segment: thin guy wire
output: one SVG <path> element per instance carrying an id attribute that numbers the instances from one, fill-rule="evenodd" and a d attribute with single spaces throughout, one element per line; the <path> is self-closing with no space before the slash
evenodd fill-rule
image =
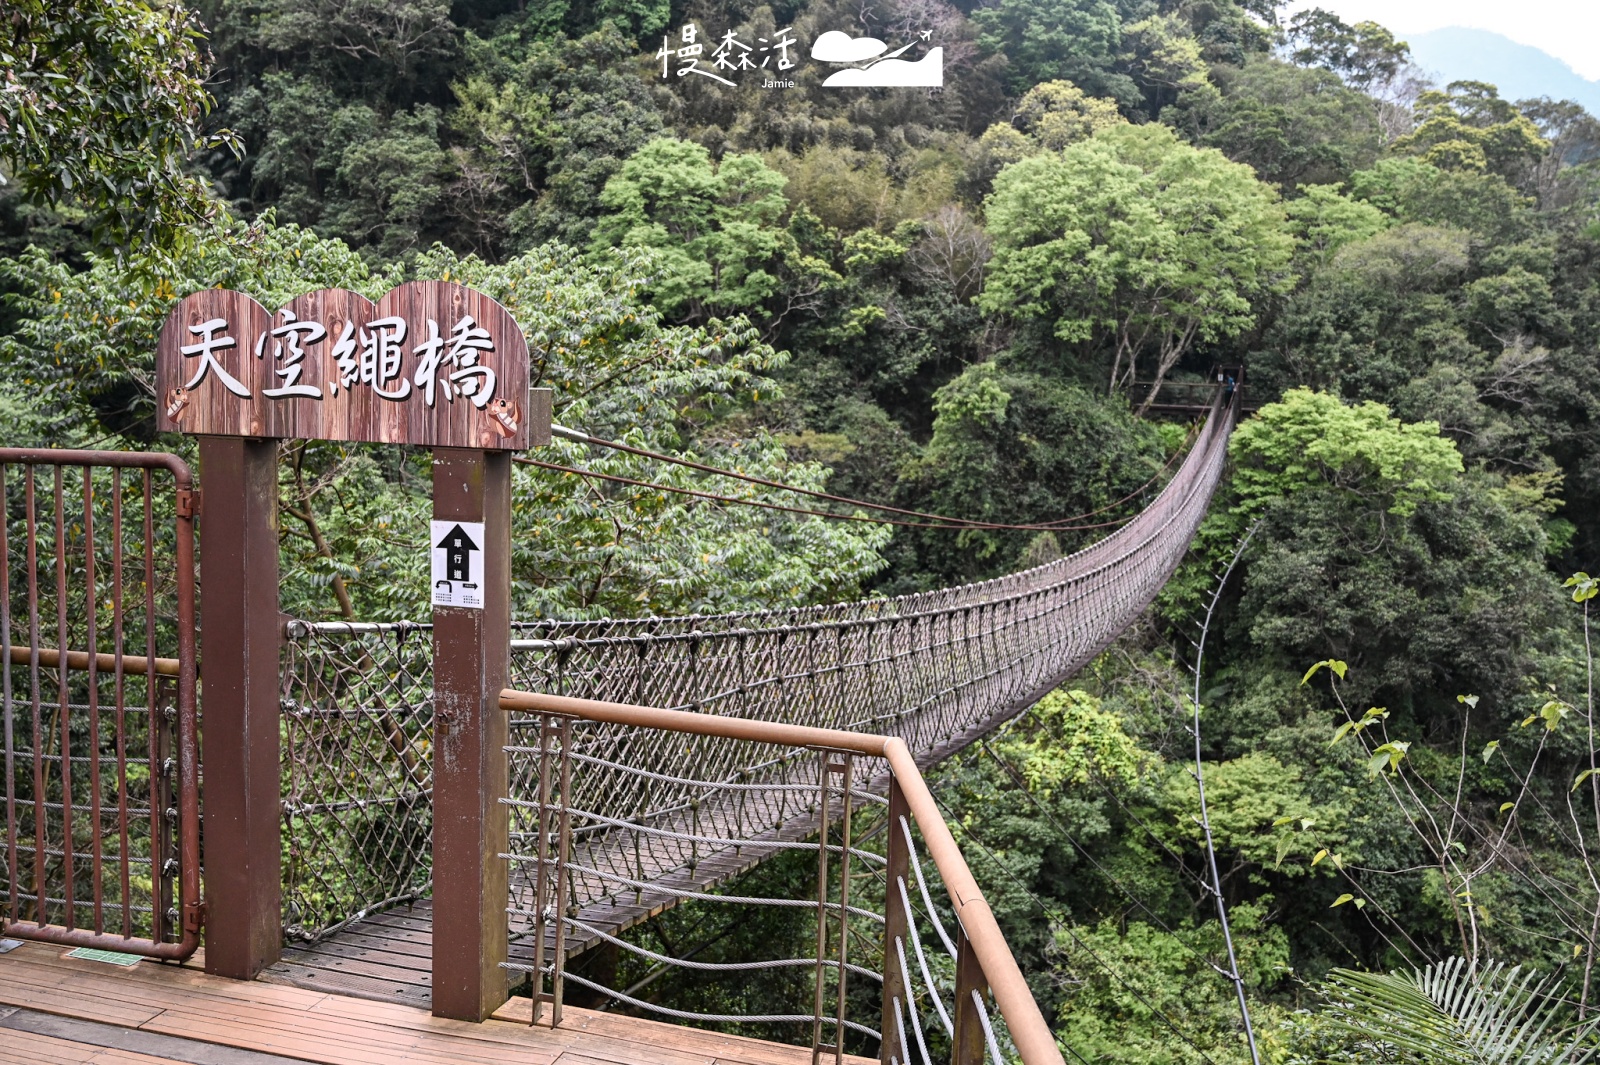
<path id="1" fill-rule="evenodd" d="M 1080 939 L 1068 920 L 1063 920 L 1063 915 L 1054 912 L 975 835 L 971 832 L 970 827 L 962 823 L 943 801 L 934 795 L 935 802 L 945 811 L 949 822 L 959 824 L 963 833 L 972 840 L 990 861 L 1003 872 L 1028 896 L 1043 915 L 1055 921 L 1058 927 L 1067 933 L 1077 945 L 1103 968 L 1106 972 L 1160 1019 L 1181 1039 L 1190 1046 L 1210 1065 L 1218 1064 L 1163 1011 L 1138 989 L 1129 983 L 1095 951 Z"/>
<path id="2" fill-rule="evenodd" d="M 1099 863 L 1091 854 L 1032 793 L 1025 782 L 1008 761 L 992 749 L 987 739 L 979 741 L 981 748 L 1003 768 L 1019 790 L 1023 792 L 1068 843 L 1077 849 L 1090 864 L 1131 901 L 1142 910 L 1164 931 L 1193 955 L 1203 961 L 1210 962 L 1204 955 L 1182 939 L 1160 916 Z"/>
<path id="3" fill-rule="evenodd" d="M 1234 984 L 1251 1054 L 1253 1065 L 1261 1065 L 1245 989 L 1234 946 L 1223 896 L 1205 794 L 1200 725 L 1202 665 L 1205 645 L 1213 615 L 1223 590 L 1260 524 L 1259 518 L 1240 540 L 1227 568 L 1215 585 L 1201 629 L 1194 666 L 1193 721 L 1195 772 L 1208 865 L 1211 876 L 1211 888 L 1224 937 L 1230 968 L 1226 975 Z"/>

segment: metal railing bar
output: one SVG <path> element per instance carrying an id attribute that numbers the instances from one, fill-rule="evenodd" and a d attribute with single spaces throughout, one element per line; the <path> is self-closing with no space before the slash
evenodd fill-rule
<path id="1" fill-rule="evenodd" d="M 987 903 L 977 885 L 904 739 L 756 720 L 690 713 L 505 689 L 499 701 L 503 710 L 558 714 L 594 721 L 800 747 L 826 747 L 886 758 L 917 824 L 980 966 L 1025 1062 L 1034 1065 L 1062 1062 L 1059 1049 Z M 660 890 L 658 885 L 634 881 L 639 890 Z M 612 874 L 585 870 L 604 879 L 626 880 Z M 730 897 L 695 893 L 706 900 L 724 900 Z"/>
<path id="2" fill-rule="evenodd" d="M 815 1023 L 816 1017 L 811 1014 L 765 1015 L 709 1014 L 678 1010 L 635 998 L 570 972 L 563 972 L 562 977 L 597 992 L 634 1007 L 682 1020 L 700 1021 L 708 1023 Z M 846 1019 L 844 1027 L 875 1039 L 881 1039 L 881 1034 L 872 1028 Z M 534 973 L 534 966 L 504 961 L 500 966 L 511 971 Z M 835 1024 L 835 1018 L 823 1017 L 823 1024 Z M 546 966 L 545 974 L 551 970 Z"/>
<path id="3" fill-rule="evenodd" d="M 742 905 L 814 909 L 819 905 L 818 901 L 741 896 L 726 896 L 671 887 L 658 881 L 640 881 L 568 861 L 565 866 L 569 870 L 631 887 L 636 890 L 669 895 L 677 898 Z M 885 920 L 882 916 L 861 908 L 849 906 L 848 913 L 882 924 Z M 502 853 L 498 856 L 507 860 L 532 864 L 537 862 L 534 856 Z M 536 910 L 513 906 L 506 909 L 508 913 L 531 918 L 540 916 Z M 839 911 L 840 903 L 829 902 L 821 904 L 831 911 Z"/>
<path id="4" fill-rule="evenodd" d="M 815 794 L 820 786 L 815 784 L 717 782 L 675 776 L 655 772 L 572 751 L 568 756 L 574 761 L 601 766 L 620 772 L 663 782 L 722 791 L 800 792 Z M 887 805 L 887 799 L 869 791 L 851 789 L 852 797 Z M 544 753 L 540 748 L 510 745 L 503 749 L 508 753 L 538 756 Z M 839 785 L 830 784 L 827 789 L 834 793 L 840 793 L 844 790 Z"/>
<path id="5" fill-rule="evenodd" d="M 613 945 L 662 964 L 704 971 L 750 971 L 788 967 L 815 967 L 818 963 L 817 959 L 809 958 L 776 959 L 751 962 L 717 963 L 675 958 L 658 953 L 610 934 L 597 927 L 570 916 L 562 915 L 561 920 Z M 846 969 L 855 974 L 882 982 L 882 974 L 847 961 Z M 822 965 L 838 968 L 835 959 L 823 959 Z"/>
<path id="6" fill-rule="evenodd" d="M 179 660 L 174 658 L 150 658 L 143 656 L 123 655 L 101 652 L 92 655 L 85 651 L 68 650 L 65 656 L 67 669 L 82 671 L 92 670 L 114 672 L 120 662 L 124 674 L 144 676 L 151 673 L 151 662 L 154 661 L 154 674 L 162 676 L 177 677 L 180 671 Z M 37 649 L 39 666 L 49 668 L 59 668 L 62 664 L 62 654 L 58 649 L 41 647 Z M 35 650 L 28 645 L 8 645 L 10 661 L 15 664 L 31 664 Z"/>
<path id="7" fill-rule="evenodd" d="M 607 826 L 645 833 L 652 836 L 686 842 L 712 843 L 727 847 L 817 852 L 821 844 L 815 842 L 747 839 L 684 833 L 643 825 L 632 821 L 612 818 L 594 812 L 568 806 L 567 811 L 573 817 L 588 818 Z M 840 854 L 847 849 L 854 856 L 886 864 L 886 858 L 854 847 L 847 848 L 831 844 L 826 847 L 829 853 Z M 537 810 L 542 806 L 538 802 L 501 797 L 499 803 L 515 808 Z M 511 834 L 514 839 L 536 837 L 536 832 L 515 831 Z"/>

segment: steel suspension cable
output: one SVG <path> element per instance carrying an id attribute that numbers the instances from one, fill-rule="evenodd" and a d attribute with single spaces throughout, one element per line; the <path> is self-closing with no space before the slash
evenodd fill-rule
<path id="1" fill-rule="evenodd" d="M 936 524 L 973 528 L 998 528 L 1043 531 L 1058 529 L 1067 531 L 1067 524 L 1102 514 L 1134 499 L 1146 491 L 1184 455 L 1198 432 L 1192 426 L 1183 443 L 1148 480 L 1123 497 L 1089 512 L 1043 522 L 1014 524 L 990 523 L 909 509 L 842 496 L 814 489 L 804 488 L 594 436 L 557 425 L 552 427 L 553 434 L 576 442 L 594 445 L 757 485 L 865 509 L 924 519 Z"/>
<path id="2" fill-rule="evenodd" d="M 916 522 L 865 515 L 850 515 L 736 497 L 700 490 L 668 485 L 518 456 L 514 460 L 521 464 L 588 478 L 594 478 L 651 490 L 686 495 L 721 503 L 754 507 L 828 519 L 883 525 L 950 531 L 990 530 L 1003 531 L 1087 531 L 1121 526 L 1137 518 L 1137 514 L 1106 522 L 1085 525 L 1051 526 L 980 522 L 943 524 L 930 522 Z M 787 491 L 801 491 L 781 485 Z"/>

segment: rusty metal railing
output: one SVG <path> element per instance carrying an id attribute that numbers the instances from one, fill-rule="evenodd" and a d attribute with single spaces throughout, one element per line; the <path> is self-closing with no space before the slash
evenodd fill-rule
<path id="1" fill-rule="evenodd" d="M 875 1042 L 884 1065 L 932 1061 L 941 1049 L 955 1065 L 1003 1064 L 1001 1041 L 1010 1041 L 1026 1065 L 1060 1065 L 1061 1053 L 904 740 L 891 737 L 507 690 L 499 705 L 513 715 L 514 733 L 532 738 L 506 747 L 512 763 L 511 793 L 501 800 L 512 809 L 510 871 L 513 918 L 522 918 L 532 947 L 505 964 L 534 980 L 534 1021 L 549 1003 L 552 1023 L 559 1026 L 565 985 L 572 982 L 604 996 L 682 1020 L 809 1023 L 813 1055 L 842 1063 L 850 1032 Z M 571 885 L 577 877 L 598 878 L 625 892 L 663 891 L 709 904 L 804 907 L 816 913 L 815 956 L 703 963 L 644 952 L 660 964 L 737 972 L 799 966 L 814 972 L 811 1011 L 753 1016 L 696 1014 L 662 1007 L 566 970 L 570 932 L 594 932 Z M 584 727 L 633 730 L 643 737 L 700 737 L 792 749 L 800 754 L 789 781 L 744 786 L 730 782 L 682 781 L 704 789 L 709 800 L 700 821 L 628 825 L 573 806 L 573 762 L 585 758 Z M 610 871 L 594 858 L 594 847 L 617 846 L 617 831 L 673 836 L 701 847 L 701 862 L 715 862 L 729 855 L 750 865 L 781 849 L 809 849 L 817 854 L 817 892 L 807 899 L 733 897 L 691 887 L 694 878 L 640 880 Z M 729 815 L 731 806 L 753 791 L 807 796 L 805 827 L 818 836 L 742 838 Z M 852 835 L 852 812 L 858 802 L 883 805 L 885 854 L 863 849 Z M 957 927 L 952 935 L 942 927 L 917 855 L 913 828 L 920 836 L 948 897 Z M 845 1015 L 852 977 L 882 986 L 875 1027 Z M 863 924 L 877 930 L 876 970 L 851 963 L 850 943 L 861 938 Z M 954 980 L 939 979 L 942 963 L 930 966 L 918 918 L 949 951 Z M 876 891 L 853 897 L 852 861 L 871 865 Z M 607 827 L 607 844 L 581 838 L 585 827 Z M 880 777 L 888 801 L 861 787 Z M 883 912 L 854 904 L 876 898 Z M 603 935 L 612 944 L 636 950 L 620 938 Z M 1003 1025 L 988 1013 L 991 995 Z"/>
<path id="2" fill-rule="evenodd" d="M 0 858 L 0 929 L 4 935 L 167 958 L 185 958 L 197 949 L 204 911 L 200 895 L 199 748 L 196 714 L 194 491 L 189 467 L 176 456 L 165 454 L 0 448 L 0 610 L 0 736 L 4 749 L 4 846 Z"/>

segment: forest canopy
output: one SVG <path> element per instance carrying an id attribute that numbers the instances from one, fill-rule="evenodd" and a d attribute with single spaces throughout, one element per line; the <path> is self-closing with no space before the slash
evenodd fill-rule
<path id="1" fill-rule="evenodd" d="M 193 451 L 192 440 L 155 433 L 153 348 L 161 320 L 184 293 L 223 285 L 274 306 L 319 286 L 377 295 L 410 278 L 455 279 L 502 301 L 526 332 L 535 382 L 555 391 L 557 421 L 583 432 L 806 489 L 989 523 L 957 532 L 809 515 L 796 494 L 561 439 L 547 458 L 638 485 L 519 465 L 514 508 L 514 609 L 518 619 L 628 617 L 786 607 L 921 590 L 1008 574 L 1086 546 L 1097 531 L 1012 529 L 1090 513 L 1126 518 L 1190 436 L 1184 418 L 1152 407 L 1161 384 L 1241 383 L 1252 413 L 1233 434 L 1228 471 L 1190 556 L 1143 620 L 1066 688 L 939 770 L 939 793 L 989 856 L 970 860 L 1061 1041 L 1088 1062 L 1248 1061 L 1194 818 L 1195 719 L 1222 884 L 1257 1031 L 1272 1062 L 1416 1061 L 1427 1055 L 1382 1044 L 1385 986 L 1333 970 L 1407 974 L 1457 955 L 1537 968 L 1580 1020 L 1600 1012 L 1600 806 L 1591 612 L 1600 550 L 1600 122 L 1571 101 L 1507 99 L 1484 81 L 1432 85 L 1386 27 L 1260 0 L 791 0 L 767 4 L 632 0 L 14 0 L 0 18 L 0 417 L 5 443 Z M 416 619 L 426 611 L 427 453 L 300 440 L 283 445 L 279 479 L 284 610 L 306 619 Z M 942 86 L 840 88 L 806 50 L 827 30 L 941 51 Z M 1219 572 L 1230 566 L 1195 687 L 1192 646 Z M 663 981 L 649 992 L 681 1010 L 714 1008 L 696 987 Z M 675 488 L 794 508 L 757 510 Z M 720 949 L 776 932 L 754 923 Z"/>

